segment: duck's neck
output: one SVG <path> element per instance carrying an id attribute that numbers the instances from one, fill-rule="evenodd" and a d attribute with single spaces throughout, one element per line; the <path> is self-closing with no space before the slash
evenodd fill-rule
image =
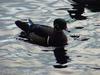
<path id="1" fill-rule="evenodd" d="M 62 29 L 58 29 L 54 28 L 54 31 L 58 31 L 59 32 L 64 31 Z"/>

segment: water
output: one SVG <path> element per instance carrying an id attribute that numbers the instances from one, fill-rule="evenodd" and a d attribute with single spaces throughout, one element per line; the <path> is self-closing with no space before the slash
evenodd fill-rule
<path id="1" fill-rule="evenodd" d="M 56 10 L 54 9 L 61 8 L 71 8 L 70 3 L 66 0 L 0 0 L 0 75 L 53 75 L 51 74 L 60 75 L 99 75 L 100 71 L 100 38 L 99 40 L 100 36 L 100 13 L 93 13 L 89 11 L 86 8 L 86 12 L 85 15 L 89 16 L 87 20 L 79 21 L 72 21 L 69 16 L 67 12 L 68 11 L 60 10 Z M 71 58 L 71 62 L 68 63 L 67 62 L 68 66 L 67 68 L 59 69 L 54 68 L 53 65 L 54 65 L 56 61 L 54 55 L 52 51 L 46 52 L 42 51 L 44 50 L 48 50 L 48 49 L 52 50 L 52 48 L 46 47 L 44 47 L 28 43 L 18 40 L 16 40 L 16 38 L 21 31 L 18 27 L 15 26 L 14 21 L 18 19 L 24 19 L 26 18 L 31 18 L 35 23 L 46 24 L 44 25 L 52 26 L 52 23 L 55 18 L 63 18 L 70 21 L 70 23 L 68 23 L 68 27 L 70 31 L 71 29 L 71 33 L 69 33 L 65 32 L 68 37 L 69 41 L 69 45 L 67 46 L 66 47 L 68 56 Z M 80 37 L 78 39 L 74 40 L 70 35 L 80 35 Z M 76 29 L 74 28 L 79 26 L 83 26 L 85 28 L 81 29 Z M 85 38 L 89 38 L 89 39 L 85 41 L 80 41 Z"/>

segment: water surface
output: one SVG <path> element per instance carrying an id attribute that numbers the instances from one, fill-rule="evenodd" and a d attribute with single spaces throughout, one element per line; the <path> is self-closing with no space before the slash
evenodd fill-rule
<path id="1" fill-rule="evenodd" d="M 0 75 L 54 75 L 52 74 L 57 75 L 99 75 L 100 71 L 100 26 L 100 13 L 95 13 L 91 12 L 86 9 L 86 11 L 85 15 L 89 16 L 87 20 L 80 21 L 76 21 L 68 23 L 68 27 L 70 31 L 71 29 L 71 33 L 69 33 L 65 32 L 68 37 L 69 41 L 68 40 L 69 45 L 65 47 L 68 51 L 67 53 L 70 57 L 72 61 L 68 63 L 68 67 L 63 69 L 57 69 L 53 67 L 56 61 L 54 55 L 52 51 L 47 52 L 41 51 L 44 50 L 48 50 L 48 49 L 52 50 L 52 48 L 46 47 L 44 47 L 28 43 L 18 40 L 16 40 L 16 38 L 21 31 L 18 27 L 15 26 L 14 21 L 18 19 L 21 19 L 30 18 L 36 23 L 44 24 L 50 26 L 52 26 L 52 23 L 55 18 L 63 18 L 67 20 L 72 20 L 68 14 L 68 12 L 63 10 L 56 10 L 54 9 L 61 8 L 67 8 L 65 7 L 71 8 L 70 4 L 71 3 L 66 0 L 0 0 Z M 78 39 L 74 40 L 70 35 L 80 35 L 80 37 Z M 79 29 L 75 29 L 75 27 L 78 27 L 81 26 L 85 28 Z M 85 38 L 89 38 L 89 39 L 85 41 L 80 41 Z"/>

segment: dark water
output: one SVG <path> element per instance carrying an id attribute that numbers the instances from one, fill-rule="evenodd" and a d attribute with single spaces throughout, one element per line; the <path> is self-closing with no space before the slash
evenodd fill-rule
<path id="1" fill-rule="evenodd" d="M 52 50 L 52 48 L 48 47 L 42 47 L 37 45 L 31 44 L 18 40 L 16 40 L 17 35 L 19 34 L 21 30 L 15 26 L 14 21 L 18 19 L 21 19 L 30 18 L 36 23 L 46 24 L 47 25 L 52 26 L 52 21 L 56 18 L 60 17 L 70 21 L 71 20 L 72 21 L 67 12 L 68 11 L 60 10 L 54 10 L 57 8 L 64 8 L 68 7 L 71 8 L 70 3 L 66 0 L 0 0 L 0 75 L 53 75 L 51 74 L 60 75 L 99 75 L 100 73 L 100 28 L 100 13 L 93 13 L 86 9 L 85 14 L 86 16 L 87 14 L 88 18 L 87 20 L 80 21 L 76 21 L 68 23 L 68 27 L 70 31 L 71 29 L 71 33 L 69 33 L 65 32 L 68 37 L 69 41 L 68 40 L 69 44 L 66 48 L 68 56 L 70 57 L 72 61 L 68 63 L 67 62 L 68 66 L 67 68 L 60 69 L 56 69 L 52 66 L 54 65 L 56 61 L 54 55 L 52 51 L 45 52 L 42 50 Z M 73 35 L 77 36 L 78 34 L 80 37 L 78 38 L 74 38 L 69 36 Z M 85 27 L 81 29 L 74 29 L 77 27 Z M 89 39 L 84 41 L 85 38 L 89 38 Z"/>

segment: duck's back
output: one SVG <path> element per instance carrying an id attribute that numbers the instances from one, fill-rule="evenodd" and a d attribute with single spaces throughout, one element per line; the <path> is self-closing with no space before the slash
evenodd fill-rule
<path id="1" fill-rule="evenodd" d="M 33 32 L 39 36 L 46 38 L 52 34 L 53 32 L 53 28 L 48 26 L 42 25 L 36 25 L 38 26 L 34 28 L 34 27 L 29 28 L 31 29 L 31 32 Z"/>

